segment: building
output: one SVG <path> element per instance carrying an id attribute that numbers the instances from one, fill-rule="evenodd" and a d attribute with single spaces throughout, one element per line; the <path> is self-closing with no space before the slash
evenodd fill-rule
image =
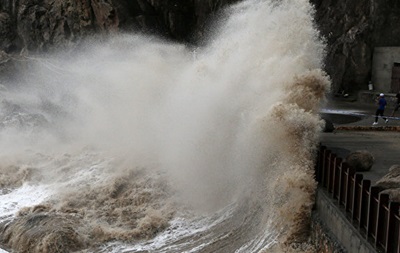
<path id="1" fill-rule="evenodd" d="M 373 55 L 372 72 L 372 76 L 371 80 L 375 90 L 379 92 L 388 93 L 397 93 L 400 89 L 400 47 L 375 47 Z"/>

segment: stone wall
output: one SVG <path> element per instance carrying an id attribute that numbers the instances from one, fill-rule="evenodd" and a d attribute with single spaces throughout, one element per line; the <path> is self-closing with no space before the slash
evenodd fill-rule
<path id="1" fill-rule="evenodd" d="M 346 252 L 340 244 L 323 224 L 323 223 L 320 219 L 317 213 L 314 212 L 312 219 L 311 228 L 311 242 L 315 247 L 315 252 L 322 253 L 344 253 Z"/>

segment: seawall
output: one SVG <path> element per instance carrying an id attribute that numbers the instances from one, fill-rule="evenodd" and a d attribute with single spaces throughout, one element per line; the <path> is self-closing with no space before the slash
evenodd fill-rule
<path id="1" fill-rule="evenodd" d="M 312 220 L 312 235 L 314 243 L 320 247 L 318 251 L 320 253 L 343 253 L 347 252 L 352 253 L 378 253 L 367 240 L 366 240 L 349 220 L 346 216 L 345 212 L 335 202 L 323 188 L 318 187 L 316 197 L 314 210 Z"/>

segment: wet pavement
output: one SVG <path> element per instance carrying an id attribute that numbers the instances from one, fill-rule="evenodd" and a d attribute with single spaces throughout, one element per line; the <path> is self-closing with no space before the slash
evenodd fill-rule
<path id="1" fill-rule="evenodd" d="M 321 111 L 322 117 L 331 120 L 335 129 L 333 132 L 325 132 L 321 134 L 320 143 L 338 155 L 339 157 L 344 158 L 351 152 L 358 150 L 367 150 L 374 156 L 375 160 L 374 164 L 369 172 L 363 172 L 364 178 L 369 179 L 374 183 L 385 175 L 391 166 L 396 164 L 400 164 L 400 111 L 396 112 L 394 117 L 389 117 L 389 122 L 387 123 L 380 117 L 377 126 L 372 126 L 375 116 L 376 106 L 372 103 L 368 103 L 339 99 L 331 99 Z M 393 105 L 389 104 L 385 111 L 385 115 L 391 115 L 393 109 Z"/>

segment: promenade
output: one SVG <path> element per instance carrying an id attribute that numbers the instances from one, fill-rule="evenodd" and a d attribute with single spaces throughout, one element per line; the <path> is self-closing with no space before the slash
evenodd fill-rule
<path id="1" fill-rule="evenodd" d="M 370 103 L 360 102 L 342 99 L 331 99 L 321 111 L 323 115 L 331 120 L 335 128 L 333 132 L 322 133 L 320 141 L 322 145 L 326 146 L 340 157 L 344 158 L 351 152 L 358 150 L 367 150 L 374 156 L 375 160 L 374 164 L 369 172 L 363 172 L 364 178 L 369 179 L 374 183 L 385 175 L 390 167 L 395 164 L 400 164 L 400 111 L 396 112 L 394 117 L 389 118 L 387 125 L 384 120 L 380 118 L 377 126 L 372 126 L 375 117 L 376 105 Z M 393 103 L 389 103 L 385 111 L 385 115 L 391 115 L 393 108 Z"/>
<path id="2" fill-rule="evenodd" d="M 383 210 L 391 210 L 388 203 L 379 197 L 377 193 L 372 193 L 372 188 L 362 189 L 358 187 L 355 179 L 346 187 L 333 188 L 337 178 L 330 181 L 326 177 L 319 182 L 326 182 L 327 187 L 319 187 L 316 196 L 315 214 L 334 242 L 338 242 L 339 246 L 333 247 L 336 251 L 332 250 L 328 252 L 370 253 L 385 252 L 398 252 L 399 243 L 397 230 L 393 226 L 399 226 L 399 222 L 392 214 L 384 214 Z M 370 180 L 372 186 L 387 173 L 392 165 L 400 164 L 400 113 L 398 112 L 386 122 L 380 118 L 378 126 L 373 126 L 377 106 L 372 102 L 360 102 L 349 99 L 331 99 L 321 110 L 321 117 L 332 122 L 334 126 L 333 132 L 325 132 L 321 134 L 320 143 L 339 157 L 344 158 L 351 152 L 359 150 L 368 150 L 374 157 L 374 163 L 370 171 L 361 173 L 366 181 Z M 392 115 L 394 103 L 389 103 L 384 115 Z M 382 210 L 383 214 L 377 214 L 377 209 Z M 390 221 L 382 217 L 391 217 Z M 329 169 L 322 170 L 329 174 Z M 398 213 L 398 209 L 394 209 L 394 213 Z M 372 196 L 372 201 L 368 200 Z"/>

